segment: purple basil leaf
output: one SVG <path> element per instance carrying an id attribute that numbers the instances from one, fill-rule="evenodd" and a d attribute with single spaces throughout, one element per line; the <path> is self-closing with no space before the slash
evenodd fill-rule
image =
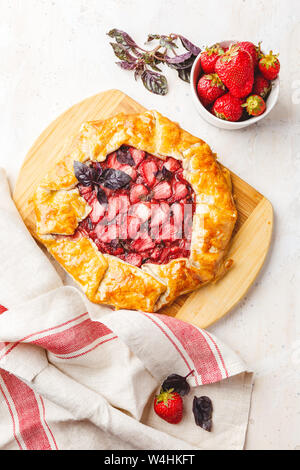
<path id="1" fill-rule="evenodd" d="M 175 63 L 169 62 L 169 60 L 165 63 L 170 67 L 175 69 L 176 70 L 181 70 L 191 68 L 195 60 L 195 56 L 191 55 L 189 58 L 181 62 Z"/>
<path id="2" fill-rule="evenodd" d="M 91 186 L 97 176 L 97 172 L 93 168 L 78 161 L 75 161 L 73 165 L 74 169 L 75 176 L 81 185 L 85 186 Z"/>
<path id="3" fill-rule="evenodd" d="M 178 55 L 174 57 L 166 59 L 169 64 L 180 64 L 191 58 L 192 54 L 193 56 L 192 52 L 188 52 L 181 55 Z"/>
<path id="4" fill-rule="evenodd" d="M 184 396 L 188 394 L 190 390 L 190 387 L 186 379 L 186 377 L 181 376 L 177 374 L 171 374 L 163 383 L 161 388 L 165 391 L 172 389 L 176 392 L 182 396 Z"/>
<path id="5" fill-rule="evenodd" d="M 190 68 L 178 70 L 178 75 L 180 79 L 188 83 L 190 83 L 191 70 L 191 66 Z"/>
<path id="6" fill-rule="evenodd" d="M 121 45 L 123 44 L 110 43 L 116 56 L 122 61 L 130 62 L 132 63 L 136 61 L 136 58 L 129 53 L 125 46 Z"/>
<path id="7" fill-rule="evenodd" d="M 195 419 L 196 425 L 202 427 L 205 431 L 211 432 L 212 428 L 212 418 L 213 406 L 211 401 L 209 397 L 204 396 L 197 398 L 195 395 L 193 402 L 193 412 Z"/>
<path id="8" fill-rule="evenodd" d="M 105 192 L 102 188 L 98 187 L 97 188 L 97 198 L 100 204 L 103 205 L 108 204 L 108 200 Z"/>
<path id="9" fill-rule="evenodd" d="M 118 29 L 113 29 L 107 33 L 109 37 L 116 39 L 116 40 L 119 44 L 126 45 L 130 47 L 138 47 L 134 40 L 132 39 L 130 35 L 123 31 Z"/>
<path id="10" fill-rule="evenodd" d="M 117 66 L 118 64 L 122 69 L 129 70 L 134 70 L 136 66 L 137 65 L 133 62 L 131 63 L 124 61 L 120 61 L 122 62 L 116 62 Z"/>
<path id="11" fill-rule="evenodd" d="M 191 52 L 194 56 L 198 56 L 200 54 L 201 50 L 201 49 L 192 43 L 187 39 L 184 37 L 180 35 L 179 37 L 184 48 Z"/>
<path id="12" fill-rule="evenodd" d="M 101 177 L 101 184 L 105 187 L 109 189 L 116 190 L 120 189 L 128 185 L 132 180 L 130 176 L 126 173 L 122 171 L 114 169 L 109 168 L 104 170 Z"/>
<path id="13" fill-rule="evenodd" d="M 117 152 L 117 159 L 122 165 L 126 165 L 135 166 L 135 162 L 131 155 L 130 151 L 129 151 L 128 147 L 124 146 L 122 146 Z"/>
<path id="14" fill-rule="evenodd" d="M 164 75 L 149 70 L 145 70 L 142 74 L 141 78 L 146 89 L 155 94 L 162 95 L 166 95 L 168 92 L 168 86 L 167 81 Z"/>

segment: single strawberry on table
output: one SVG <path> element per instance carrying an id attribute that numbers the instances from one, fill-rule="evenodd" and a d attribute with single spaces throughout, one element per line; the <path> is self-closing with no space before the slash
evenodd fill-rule
<path id="1" fill-rule="evenodd" d="M 220 56 L 224 54 L 224 50 L 219 44 L 215 44 L 215 45 L 206 48 L 202 53 L 200 57 L 200 61 L 202 69 L 205 74 L 213 73 L 215 70 L 215 66 L 216 62 Z"/>
<path id="2" fill-rule="evenodd" d="M 266 108 L 266 105 L 264 100 L 261 96 L 255 95 L 250 95 L 244 104 L 242 104 L 242 107 L 245 107 L 247 111 L 250 116 L 258 116 L 264 113 Z"/>
<path id="3" fill-rule="evenodd" d="M 216 100 L 214 104 L 212 109 L 212 113 L 217 117 L 224 120 L 231 121 L 238 121 L 241 117 L 243 113 L 242 104 L 243 103 L 241 99 L 235 97 L 229 93 L 227 93 L 221 97 Z"/>
<path id="4" fill-rule="evenodd" d="M 160 394 L 155 397 L 154 404 L 154 410 L 156 414 L 166 421 L 172 424 L 178 424 L 182 420 L 183 412 L 183 401 L 181 396 L 172 388 L 166 391 L 161 390 Z"/>
<path id="5" fill-rule="evenodd" d="M 226 89 L 225 86 L 216 73 L 208 74 L 201 77 L 198 83 L 197 89 L 198 95 L 202 104 L 206 107 L 213 103 L 215 100 L 226 93 Z"/>
<path id="6" fill-rule="evenodd" d="M 276 79 L 279 73 L 280 69 L 280 63 L 278 59 L 278 54 L 274 54 L 271 50 L 269 53 L 265 55 L 260 59 L 259 64 L 259 69 L 263 76 L 268 80 L 272 80 Z"/>
<path id="7" fill-rule="evenodd" d="M 271 82 L 265 78 L 260 73 L 255 76 L 254 81 L 252 92 L 254 95 L 258 95 L 265 99 L 269 93 L 271 89 Z"/>
<path id="8" fill-rule="evenodd" d="M 252 89 L 254 80 L 254 69 L 252 57 L 248 52 L 243 50 L 237 45 L 232 45 L 228 51 L 217 60 L 215 70 L 222 81 L 229 90 L 231 94 L 237 98 L 248 96 Z"/>

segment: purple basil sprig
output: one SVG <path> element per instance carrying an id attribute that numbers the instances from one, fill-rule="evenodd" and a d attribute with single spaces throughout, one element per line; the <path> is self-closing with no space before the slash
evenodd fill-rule
<path id="1" fill-rule="evenodd" d="M 156 42 L 156 46 L 151 50 L 147 50 L 139 46 L 128 33 L 118 29 L 112 29 L 107 35 L 116 41 L 110 43 L 113 49 L 114 53 L 119 59 L 118 65 L 125 70 L 133 71 L 135 79 L 141 78 L 144 85 L 150 92 L 160 95 L 166 95 L 168 91 L 168 85 L 166 77 L 161 72 L 160 64 L 164 64 L 176 70 L 180 79 L 189 83 L 190 77 L 191 69 L 196 57 L 202 50 L 182 35 L 172 34 L 167 35 L 151 34 L 148 35 L 147 44 Z M 179 42 L 187 52 L 177 53 Z"/>

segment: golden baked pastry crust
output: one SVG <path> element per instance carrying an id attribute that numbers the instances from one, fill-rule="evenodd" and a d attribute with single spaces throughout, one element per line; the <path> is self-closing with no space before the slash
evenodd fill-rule
<path id="1" fill-rule="evenodd" d="M 154 110 L 139 114 L 128 115 L 120 114 L 103 121 L 88 122 L 82 125 L 79 135 L 74 139 L 69 151 L 49 172 L 41 182 L 36 191 L 33 199 L 36 218 L 36 237 L 43 242 L 49 251 L 81 286 L 91 301 L 111 305 L 117 308 L 127 308 L 153 312 L 172 302 L 180 295 L 196 289 L 220 277 L 232 263 L 225 259 L 237 215 L 231 191 L 230 175 L 220 167 L 210 148 L 205 142 L 181 129 L 179 125 L 164 117 Z M 185 177 L 192 187 L 196 195 L 196 210 L 194 214 L 190 258 L 181 258 L 173 260 L 166 264 L 145 264 L 140 268 L 131 265 L 114 256 L 101 254 L 90 239 L 72 237 L 81 221 L 89 214 L 91 208 L 79 193 L 73 167 L 74 161 L 84 162 L 89 160 L 103 162 L 109 154 L 119 149 L 123 144 L 148 152 L 161 159 L 172 157 L 182 161 Z M 68 239 L 61 235 L 72 235 Z"/>

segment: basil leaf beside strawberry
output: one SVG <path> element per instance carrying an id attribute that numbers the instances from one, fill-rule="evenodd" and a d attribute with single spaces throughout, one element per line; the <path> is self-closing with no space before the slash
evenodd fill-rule
<path id="1" fill-rule="evenodd" d="M 118 29 L 113 29 L 107 34 L 117 42 L 111 42 L 114 53 L 120 61 L 116 63 L 123 69 L 133 71 L 135 79 L 141 78 L 146 89 L 155 94 L 164 95 L 168 94 L 168 85 L 166 77 L 160 73 L 161 69 L 157 65 L 164 64 L 176 70 L 180 79 L 187 82 L 190 82 L 190 75 L 192 66 L 201 49 L 182 35 L 173 34 L 167 35 L 149 34 L 147 43 L 157 41 L 157 45 L 151 50 L 147 50 L 138 46 L 134 40 L 125 32 Z M 180 54 L 175 51 L 178 47 L 179 40 L 186 52 Z"/>
<path id="2" fill-rule="evenodd" d="M 172 389 L 176 392 L 182 396 L 183 396 L 187 395 L 190 391 L 190 387 L 187 381 L 187 378 L 195 371 L 191 371 L 188 375 L 184 377 L 177 374 L 172 374 L 166 378 L 162 385 L 162 389 L 165 390 Z"/>
<path id="3" fill-rule="evenodd" d="M 212 403 L 209 397 L 204 396 L 197 398 L 195 395 L 193 402 L 193 412 L 195 420 L 196 425 L 202 427 L 206 431 L 211 432 L 212 428 L 212 416 L 213 408 Z"/>

